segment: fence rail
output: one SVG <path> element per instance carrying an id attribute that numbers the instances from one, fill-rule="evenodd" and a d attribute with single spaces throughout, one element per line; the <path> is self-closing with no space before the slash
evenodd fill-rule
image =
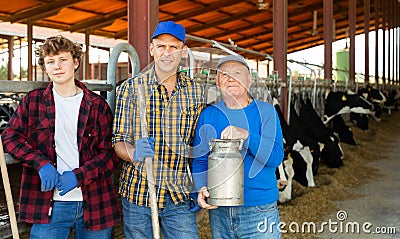
<path id="1" fill-rule="evenodd" d="M 27 93 L 32 90 L 34 89 L 46 87 L 50 82 L 27 81 L 16 81 L 0 80 L 0 92 L 3 93 Z M 93 91 L 103 91 L 101 92 L 111 91 L 113 88 L 112 84 L 94 83 L 83 82 L 87 88 Z"/>

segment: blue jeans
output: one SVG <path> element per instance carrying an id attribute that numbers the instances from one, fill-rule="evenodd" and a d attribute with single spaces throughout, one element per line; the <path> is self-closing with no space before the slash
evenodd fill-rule
<path id="1" fill-rule="evenodd" d="M 189 201 L 175 205 L 169 194 L 167 194 L 164 208 L 158 208 L 160 228 L 162 232 L 164 239 L 199 239 L 198 232 L 195 213 L 189 212 L 190 205 L 190 201 Z M 147 238 L 152 239 L 153 237 L 152 229 L 151 212 L 149 207 L 139 206 L 130 202 L 121 196 L 123 212 L 123 221 L 124 231 L 126 239 L 143 239 Z"/>
<path id="2" fill-rule="evenodd" d="M 212 233 L 212 237 L 218 239 L 245 239 L 281 239 L 281 234 L 278 229 L 278 225 L 280 221 L 276 201 L 274 203 L 248 207 L 243 206 L 237 207 L 219 207 L 216 209 L 209 210 L 210 225 Z"/>
<path id="3" fill-rule="evenodd" d="M 84 222 L 83 215 L 82 202 L 80 201 L 69 202 L 65 201 L 55 201 L 53 207 L 51 222 L 47 224 L 33 224 L 30 234 L 31 239 L 70 239 L 71 230 L 74 229 L 75 231 L 74 238 L 79 239 L 108 239 L 111 237 L 112 227 L 103 230 L 93 231 L 88 230 L 84 228 Z"/>

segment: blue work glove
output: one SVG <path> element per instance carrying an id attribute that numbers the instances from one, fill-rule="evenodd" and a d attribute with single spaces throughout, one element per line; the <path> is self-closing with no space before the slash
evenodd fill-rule
<path id="1" fill-rule="evenodd" d="M 151 137 L 149 138 L 142 138 L 136 141 L 136 147 L 134 153 L 134 160 L 138 162 L 143 162 L 145 157 L 149 157 L 153 158 L 154 156 L 154 148 L 155 138 Z"/>
<path id="2" fill-rule="evenodd" d="M 59 195 L 62 196 L 63 196 L 73 189 L 77 187 L 78 183 L 77 179 L 75 175 L 72 171 L 66 171 L 59 177 L 59 181 L 56 186 L 58 187 L 56 188 L 60 191 Z"/>
<path id="3" fill-rule="evenodd" d="M 45 164 L 39 171 L 39 175 L 41 180 L 41 191 L 43 192 L 52 190 L 56 185 L 59 181 L 59 177 L 60 175 L 53 165 L 51 163 L 47 163 L 49 164 Z"/>
<path id="4" fill-rule="evenodd" d="M 194 213 L 201 210 L 201 208 L 198 204 L 197 198 L 198 200 L 198 193 L 196 192 L 192 192 L 194 193 L 190 193 L 190 207 L 189 211 L 193 213 Z"/>

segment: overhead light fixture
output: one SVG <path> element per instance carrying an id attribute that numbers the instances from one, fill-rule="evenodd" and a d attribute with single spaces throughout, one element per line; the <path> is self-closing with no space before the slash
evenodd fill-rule
<path id="1" fill-rule="evenodd" d="M 315 9 L 313 12 L 313 23 L 312 36 L 316 36 L 318 33 L 318 13 Z"/>
<path id="2" fill-rule="evenodd" d="M 258 0 L 257 6 L 258 8 L 258 10 L 264 10 L 268 9 L 269 5 L 269 4 L 267 1 L 265 4 L 264 0 Z"/>
<path id="3" fill-rule="evenodd" d="M 332 26 L 332 37 L 334 41 L 336 38 L 336 21 L 333 17 Z"/>
<path id="4" fill-rule="evenodd" d="M 228 41 L 231 46 L 236 48 L 237 46 L 237 44 L 230 38 L 228 38 Z"/>

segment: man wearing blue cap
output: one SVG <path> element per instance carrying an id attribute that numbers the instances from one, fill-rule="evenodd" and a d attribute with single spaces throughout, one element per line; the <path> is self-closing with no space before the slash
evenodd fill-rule
<path id="1" fill-rule="evenodd" d="M 247 238 L 258 239 L 280 239 L 282 234 L 278 231 L 279 217 L 277 205 L 278 195 L 277 180 L 275 174 L 276 169 L 284 157 L 282 131 L 277 113 L 271 104 L 252 98 L 248 91 L 252 83 L 252 77 L 250 69 L 244 58 L 238 55 L 229 55 L 220 59 L 217 65 L 216 85 L 222 96 L 222 100 L 204 109 L 200 114 L 195 132 L 194 145 L 193 175 L 198 195 L 198 203 L 200 207 L 208 209 L 212 238 L 225 239 L 243 239 Z M 229 139 L 244 139 L 243 148 L 241 152 L 244 157 L 244 186 L 244 204 L 239 206 L 213 205 L 206 199 L 211 197 L 208 186 L 208 175 L 212 170 L 208 172 L 208 157 L 210 153 L 210 148 L 208 143 L 212 138 Z M 221 178 L 221 185 L 226 180 Z"/>
<path id="2" fill-rule="evenodd" d="M 144 158 L 149 157 L 153 158 L 156 195 L 158 203 L 158 211 L 161 230 L 164 238 L 199 238 L 195 214 L 190 212 L 190 206 L 189 193 L 192 189 L 188 167 L 188 157 L 197 119 L 204 106 L 204 96 L 203 88 L 183 73 L 178 71 L 179 64 L 187 49 L 185 42 L 185 30 L 183 26 L 172 21 L 159 23 L 152 37 L 149 49 L 151 54 L 154 58 L 154 64 L 146 70 L 135 77 L 123 82 L 117 91 L 113 141 L 114 149 L 123 162 L 120 178 L 119 189 L 121 196 L 123 211 L 124 230 L 126 238 L 153 238 L 149 195 L 144 164 Z M 141 134 L 138 98 L 138 84 L 143 84 L 146 98 L 146 114 L 149 138 L 144 138 Z"/>

